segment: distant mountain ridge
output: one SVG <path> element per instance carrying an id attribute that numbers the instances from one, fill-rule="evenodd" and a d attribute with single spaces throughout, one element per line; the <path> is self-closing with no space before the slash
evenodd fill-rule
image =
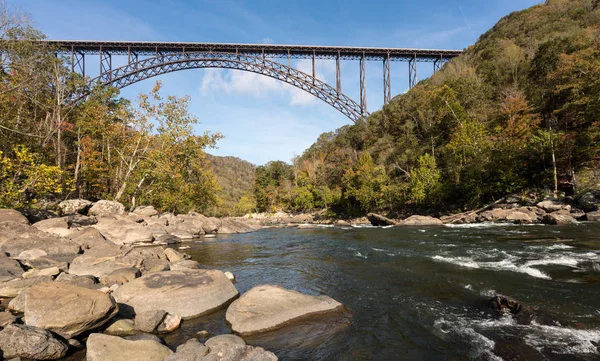
<path id="1" fill-rule="evenodd" d="M 207 154 L 207 158 L 211 165 L 216 176 L 221 189 L 218 193 L 221 203 L 218 208 L 219 212 L 223 215 L 233 215 L 235 212 L 235 207 L 243 196 L 251 192 L 254 183 L 256 166 L 249 162 L 233 156 L 216 156 Z"/>

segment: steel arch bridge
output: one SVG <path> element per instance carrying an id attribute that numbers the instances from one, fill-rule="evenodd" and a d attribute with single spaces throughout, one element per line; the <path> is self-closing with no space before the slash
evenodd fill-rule
<path id="1" fill-rule="evenodd" d="M 72 70 L 86 77 L 86 56 L 99 55 L 99 74 L 89 82 L 88 92 L 92 85 L 97 84 L 122 88 L 142 80 L 163 74 L 186 69 L 207 68 L 219 68 L 240 70 L 268 76 L 284 82 L 310 93 L 331 106 L 355 122 L 367 114 L 366 61 L 383 61 L 383 81 L 384 105 L 392 99 L 390 61 L 408 62 L 409 89 L 417 84 L 417 62 L 432 62 L 434 72 L 440 69 L 445 62 L 461 54 L 461 50 L 415 49 L 300 45 L 206 43 L 190 42 L 140 42 L 106 41 L 52 40 L 40 41 L 62 55 L 70 56 Z M 360 101 L 356 102 L 342 92 L 340 64 L 342 60 L 359 61 Z M 336 88 L 316 78 L 316 59 L 331 59 L 336 61 Z M 312 59 L 312 74 L 307 74 L 292 67 L 289 59 Z M 121 66 L 113 66 L 113 58 L 126 58 L 126 64 Z M 287 59 L 287 66 L 272 59 Z"/>
<path id="2" fill-rule="evenodd" d="M 259 74 L 273 78 L 294 86 L 311 94 L 328 104 L 355 122 L 366 114 L 359 104 L 350 98 L 324 82 L 310 75 L 277 62 L 249 55 L 226 53 L 200 52 L 202 53 L 178 53 L 161 55 L 131 63 L 104 73 L 90 81 L 90 84 L 98 84 L 106 86 L 113 86 L 120 89 L 137 82 L 159 75 L 187 69 L 212 68 L 235 69 Z"/>

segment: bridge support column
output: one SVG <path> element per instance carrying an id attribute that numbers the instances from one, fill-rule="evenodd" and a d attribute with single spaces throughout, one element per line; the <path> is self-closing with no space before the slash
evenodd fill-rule
<path id="1" fill-rule="evenodd" d="M 360 105 L 362 113 L 363 114 L 367 114 L 367 106 L 366 83 L 366 57 L 364 51 L 360 59 Z"/>
<path id="2" fill-rule="evenodd" d="M 433 65 L 433 69 L 434 73 L 435 73 L 440 70 L 442 66 L 444 63 L 443 55 L 440 55 L 440 58 L 435 60 L 434 59 Z"/>
<path id="3" fill-rule="evenodd" d="M 105 75 L 106 77 L 107 78 L 103 80 L 109 81 L 112 81 L 112 58 L 111 54 L 105 51 L 104 52 L 101 46 L 100 49 L 99 53 L 100 57 L 100 75 L 101 77 Z"/>
<path id="4" fill-rule="evenodd" d="M 391 100 L 391 82 L 390 59 L 390 54 L 388 53 L 386 58 L 384 58 L 383 63 L 383 83 L 384 101 L 384 105 L 389 103 Z"/>
<path id="5" fill-rule="evenodd" d="M 313 85 L 315 85 L 316 75 L 316 55 L 314 50 L 313 49 L 312 60 L 312 81 Z"/>
<path id="6" fill-rule="evenodd" d="M 75 51 L 73 46 L 72 45 L 71 52 L 71 70 L 72 72 L 76 72 L 76 71 L 84 77 L 85 77 L 85 54 L 83 53 L 77 52 Z"/>
<path id="7" fill-rule="evenodd" d="M 409 60 L 409 89 L 415 87 L 418 81 L 417 70 L 417 56 L 418 55 L 414 54 L 414 57 Z"/>
<path id="8" fill-rule="evenodd" d="M 341 58 L 340 51 L 338 51 L 338 53 L 336 57 L 336 89 L 338 94 L 342 93 L 341 78 Z"/>

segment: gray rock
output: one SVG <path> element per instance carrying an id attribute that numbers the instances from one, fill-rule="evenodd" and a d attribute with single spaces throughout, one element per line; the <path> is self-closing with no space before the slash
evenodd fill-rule
<path id="1" fill-rule="evenodd" d="M 585 212 L 591 212 L 598 211 L 600 208 L 600 198 L 596 197 L 595 193 L 590 192 L 588 192 L 584 194 L 578 199 L 577 204 L 580 209 Z"/>
<path id="2" fill-rule="evenodd" d="M 14 260 L 9 258 L 1 252 L 0 254 L 0 282 L 4 282 L 12 280 L 20 277 L 24 271 L 18 262 Z"/>
<path id="3" fill-rule="evenodd" d="M 70 258 L 64 258 L 58 255 L 53 255 L 52 257 L 44 256 L 25 260 L 21 260 L 22 264 L 28 267 L 40 270 L 55 267 L 65 272 L 68 268 L 68 262 Z"/>
<path id="4" fill-rule="evenodd" d="M 353 225 L 349 222 L 344 220 L 338 220 L 334 222 L 334 225 L 338 227 L 350 227 Z"/>
<path id="5" fill-rule="evenodd" d="M 220 308 L 229 301 L 237 296 L 238 292 L 233 285 L 221 271 L 213 270 L 181 270 L 148 274 L 123 285 L 113 294 L 117 301 L 131 306 L 136 313 L 162 309 L 173 315 L 188 319 L 210 313 Z"/>
<path id="6" fill-rule="evenodd" d="M 144 274 L 148 273 L 154 273 L 161 272 L 171 270 L 169 262 L 165 259 L 159 259 L 151 258 L 149 259 L 144 260 L 143 264 L 144 270 Z"/>
<path id="7" fill-rule="evenodd" d="M 221 226 L 218 232 L 220 234 L 235 234 L 250 233 L 262 228 L 260 225 L 255 225 L 249 224 L 245 221 L 238 218 L 225 218 L 221 220 Z"/>
<path id="8" fill-rule="evenodd" d="M 54 218 L 43 220 L 33 224 L 33 226 L 41 231 L 48 233 L 54 234 L 61 237 L 67 237 L 73 233 L 73 231 L 69 229 L 68 222 L 68 217 L 61 217 L 59 218 Z"/>
<path id="9" fill-rule="evenodd" d="M 169 262 L 174 263 L 178 262 L 182 260 L 187 259 L 190 257 L 186 255 L 171 248 L 166 248 L 164 252 Z"/>
<path id="10" fill-rule="evenodd" d="M 212 349 L 215 349 L 223 346 L 234 345 L 246 345 L 245 341 L 241 337 L 231 334 L 225 334 L 221 335 L 215 336 L 205 342 L 206 346 Z"/>
<path id="11" fill-rule="evenodd" d="M 171 332 L 179 328 L 181 321 L 182 320 L 180 316 L 175 315 L 167 314 L 165 318 L 163 320 L 158 326 L 156 330 L 160 333 L 166 333 Z"/>
<path id="12" fill-rule="evenodd" d="M 197 261 L 191 260 L 182 260 L 180 261 L 175 263 L 171 263 L 170 265 L 170 269 L 173 270 L 197 269 L 201 268 L 199 263 Z"/>
<path id="13" fill-rule="evenodd" d="M 141 331 L 151 333 L 155 331 L 165 318 L 167 316 L 167 312 L 163 310 L 151 310 L 147 311 L 141 312 L 136 313 L 135 318 L 135 327 Z"/>
<path id="14" fill-rule="evenodd" d="M 595 211 L 597 212 L 592 212 L 586 213 L 586 220 L 592 222 L 600 222 L 600 211 Z"/>
<path id="15" fill-rule="evenodd" d="M 271 352 L 267 351 L 262 348 L 236 344 L 226 344 L 215 348 L 211 348 L 208 355 L 201 359 L 203 361 L 276 361 L 279 359 Z"/>
<path id="16" fill-rule="evenodd" d="M 106 275 L 100 277 L 99 281 L 103 285 L 111 286 L 115 283 L 121 285 L 141 276 L 140 270 L 134 267 L 124 268 L 118 269 Z"/>
<path id="17" fill-rule="evenodd" d="M 159 214 L 153 206 L 139 206 L 134 209 L 133 213 L 134 213 L 141 216 L 147 217 L 151 217 Z"/>
<path id="18" fill-rule="evenodd" d="M 440 219 L 428 216 L 413 215 L 402 221 L 400 224 L 404 226 L 439 226 L 443 225 L 443 223 Z"/>
<path id="19" fill-rule="evenodd" d="M 76 215 L 72 215 L 67 217 L 67 224 L 70 229 L 75 229 L 79 228 L 88 227 L 97 224 L 98 221 L 96 217 L 92 216 L 86 216 L 78 214 Z"/>
<path id="20" fill-rule="evenodd" d="M 218 232 L 220 227 L 221 227 L 221 221 L 218 219 L 214 217 L 209 217 L 203 222 L 202 227 L 203 230 L 205 234 L 217 233 Z"/>
<path id="21" fill-rule="evenodd" d="M 122 203 L 111 201 L 106 200 L 102 200 L 93 204 L 89 210 L 87 215 L 91 215 L 101 217 L 108 217 L 117 215 L 121 215 L 125 213 L 125 208 Z"/>
<path id="22" fill-rule="evenodd" d="M 83 214 L 87 214 L 88 210 L 89 210 L 93 203 L 87 200 L 81 199 L 74 199 L 72 200 L 67 200 L 63 201 L 58 204 L 58 208 L 61 215 Z"/>
<path id="23" fill-rule="evenodd" d="M 108 250 L 115 252 L 107 256 L 107 251 L 103 251 L 104 247 L 95 247 L 85 254 L 74 259 L 69 268 L 69 273 L 80 275 L 92 275 L 99 278 L 121 268 L 135 267 L 139 269 L 143 274 L 151 272 L 161 271 L 170 269 L 163 247 L 126 248 L 116 249 L 111 248 Z"/>
<path id="24" fill-rule="evenodd" d="M 87 288 L 91 289 L 95 289 L 98 287 L 95 280 L 94 276 L 81 276 L 65 273 L 61 273 L 55 280 L 55 282 L 66 283 L 75 286 Z"/>
<path id="25" fill-rule="evenodd" d="M 111 320 L 106 328 L 103 333 L 108 335 L 117 336 L 129 336 L 134 335 L 139 333 L 139 332 L 134 325 L 134 321 L 129 319 L 119 319 L 117 320 Z"/>
<path id="26" fill-rule="evenodd" d="M 0 327 L 5 327 L 10 324 L 14 323 L 16 320 L 16 316 L 15 316 L 9 312 L 0 312 Z"/>
<path id="27" fill-rule="evenodd" d="M 209 348 L 203 345 L 196 339 L 192 338 L 185 343 L 177 347 L 177 352 L 167 357 L 164 361 L 202 361 L 209 352 Z"/>
<path id="28" fill-rule="evenodd" d="M 22 292 L 37 284 L 45 282 L 52 282 L 53 278 L 49 276 L 38 276 L 40 277 L 21 278 L 12 280 L 2 284 L 0 284 L 0 297 L 16 297 Z"/>
<path id="29" fill-rule="evenodd" d="M 75 254 L 79 253 L 80 249 L 79 245 L 71 240 L 41 231 L 34 227 L 22 224 L 11 222 L 0 223 L 0 252 L 4 252 L 11 256 L 18 256 L 21 252 L 33 249 L 40 249 L 44 251 L 49 255 L 60 254 Z"/>
<path id="30" fill-rule="evenodd" d="M 550 213 L 563 210 L 569 211 L 571 210 L 571 206 L 567 204 L 560 202 L 552 200 L 546 200 L 537 204 L 537 207 L 543 209 L 547 212 Z"/>
<path id="31" fill-rule="evenodd" d="M 168 234 L 163 234 L 157 235 L 153 230 L 154 239 L 154 243 L 157 244 L 173 244 L 180 243 L 182 240 L 178 237 L 174 235 Z"/>
<path id="32" fill-rule="evenodd" d="M 24 320 L 27 325 L 48 329 L 66 338 L 71 338 L 91 329 L 101 326 L 113 317 L 118 311 L 117 304 L 111 296 L 96 290 L 92 290 L 63 283 L 54 282 L 38 284 L 32 287 L 27 291 Z"/>
<path id="33" fill-rule="evenodd" d="M 37 259 L 38 258 L 47 256 L 47 254 L 45 251 L 38 249 L 31 249 L 33 250 L 29 250 L 21 252 L 16 258 L 17 259 L 22 261 L 25 260 Z"/>
<path id="34" fill-rule="evenodd" d="M 14 298 L 9 302 L 8 309 L 13 311 L 16 312 L 24 312 L 25 310 L 26 294 L 28 292 L 21 292 L 18 296 Z"/>
<path id="35" fill-rule="evenodd" d="M 384 216 L 373 213 L 368 213 L 367 216 L 368 220 L 370 221 L 373 226 L 382 226 L 397 225 L 397 222 Z"/>
<path id="36" fill-rule="evenodd" d="M 527 214 L 523 212 L 517 211 L 512 211 L 514 212 L 510 212 L 506 217 L 506 220 L 512 223 L 517 224 L 529 224 L 533 222 L 533 219 Z"/>
<path id="37" fill-rule="evenodd" d="M 92 227 L 96 228 L 107 240 L 119 245 L 129 245 L 145 243 L 151 243 L 153 240 L 153 234 L 151 230 L 147 229 L 144 225 L 131 221 L 107 218 L 99 218 L 97 224 Z"/>
<path id="38" fill-rule="evenodd" d="M 147 340 L 153 341 L 161 344 L 163 343 L 161 339 L 157 336 L 153 334 L 145 333 L 140 333 L 138 334 L 129 336 L 125 336 L 124 339 L 132 341 Z"/>
<path id="39" fill-rule="evenodd" d="M 86 346 L 87 346 L 86 360 L 89 361 L 163 361 L 173 352 L 170 349 L 156 341 L 144 339 L 140 340 L 128 340 L 115 336 L 93 333 L 88 338 Z"/>
<path id="40" fill-rule="evenodd" d="M 115 244 L 105 239 L 97 229 L 89 227 L 91 228 L 85 228 L 81 230 L 76 230 L 68 237 L 79 245 L 83 249 L 90 249 L 94 247 L 108 245 L 112 246 L 117 247 Z"/>
<path id="41" fill-rule="evenodd" d="M 567 214 L 553 213 L 549 214 L 547 214 L 543 216 L 542 221 L 542 223 L 550 225 L 565 225 L 577 223 L 577 222 L 574 218 Z"/>
<path id="42" fill-rule="evenodd" d="M 20 357 L 39 360 L 52 360 L 64 357 L 69 347 L 64 343 L 56 338 L 49 332 L 43 329 L 24 325 L 18 325 L 14 324 L 6 327 L 0 332 L 0 349 L 2 349 L 4 359 L 8 359 L 14 357 Z"/>
<path id="43" fill-rule="evenodd" d="M 21 213 L 15 210 L 11 209 L 0 209 L 0 223 L 11 222 L 12 222 L 24 225 L 29 225 L 29 222 L 27 218 Z"/>
<path id="44" fill-rule="evenodd" d="M 299 292 L 272 285 L 264 285 L 254 287 L 232 303 L 227 310 L 226 319 L 232 326 L 233 331 L 243 336 L 250 335 L 277 329 L 296 321 L 305 320 L 313 316 L 339 312 L 344 309 L 342 304 L 327 296 L 312 296 L 303 294 Z"/>

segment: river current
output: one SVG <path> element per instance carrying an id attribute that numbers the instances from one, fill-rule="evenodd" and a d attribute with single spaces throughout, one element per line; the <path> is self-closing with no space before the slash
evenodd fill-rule
<path id="1" fill-rule="evenodd" d="M 525 226 L 477 225 L 425 228 L 369 228 L 267 229 L 244 235 L 220 236 L 212 242 L 193 243 L 187 252 L 204 267 L 231 271 L 238 277 L 236 287 L 242 293 L 259 284 L 273 284 L 315 295 L 328 295 L 347 306 L 349 316 L 341 320 L 321 319 L 317 326 L 308 324 L 276 331 L 269 335 L 245 340 L 250 344 L 261 346 L 275 353 L 282 361 L 307 360 L 600 360 L 600 224 L 579 224 L 571 226 Z M 497 318 L 486 302 L 496 294 L 507 295 L 539 310 L 546 320 L 519 324 L 510 317 Z M 224 310 L 210 316 L 182 323 L 182 329 L 167 337 L 168 344 L 180 344 L 203 328 L 214 334 L 231 332 L 224 320 Z"/>

